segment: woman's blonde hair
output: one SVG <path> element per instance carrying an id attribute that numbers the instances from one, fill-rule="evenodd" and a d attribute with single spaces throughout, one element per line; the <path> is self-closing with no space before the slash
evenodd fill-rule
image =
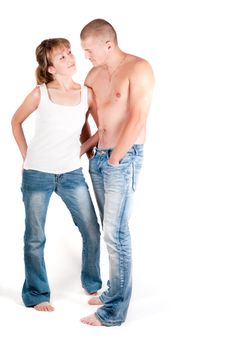
<path id="1" fill-rule="evenodd" d="M 47 83 L 54 80 L 54 78 L 52 74 L 48 72 L 48 68 L 53 65 L 52 60 L 51 62 L 51 57 L 53 50 L 58 48 L 61 47 L 70 48 L 70 43 L 67 39 L 63 38 L 50 38 L 52 39 L 47 39 L 42 41 L 37 47 L 35 52 L 38 65 L 38 66 L 35 73 L 36 74 L 36 78 L 37 84 Z"/>

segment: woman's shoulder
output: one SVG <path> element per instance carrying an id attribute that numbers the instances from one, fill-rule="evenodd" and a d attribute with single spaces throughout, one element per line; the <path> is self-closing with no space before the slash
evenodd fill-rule
<path id="1" fill-rule="evenodd" d="M 40 97 L 40 86 L 38 85 L 36 86 L 31 90 L 27 96 L 27 99 L 29 99 L 36 102 L 37 101 L 39 101 Z"/>
<path id="2" fill-rule="evenodd" d="M 74 82 L 74 89 L 79 90 L 83 87 L 82 86 L 80 83 Z"/>

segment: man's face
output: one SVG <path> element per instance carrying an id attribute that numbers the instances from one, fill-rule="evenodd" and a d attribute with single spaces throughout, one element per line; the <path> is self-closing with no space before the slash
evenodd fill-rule
<path id="1" fill-rule="evenodd" d="M 94 37 L 89 37 L 81 41 L 81 45 L 85 53 L 85 57 L 90 60 L 93 65 L 94 66 L 98 66 L 103 65 L 106 63 L 108 50 L 107 49 L 107 45 L 105 41 L 101 39 Z"/>

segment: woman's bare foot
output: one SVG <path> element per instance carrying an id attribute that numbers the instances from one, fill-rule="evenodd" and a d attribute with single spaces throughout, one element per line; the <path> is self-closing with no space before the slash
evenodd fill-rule
<path id="1" fill-rule="evenodd" d="M 95 315 L 96 314 L 91 314 L 93 315 L 90 315 L 79 320 L 82 322 L 82 323 L 93 326 L 103 326 L 102 324 Z"/>
<path id="2" fill-rule="evenodd" d="M 103 305 L 102 301 L 98 298 L 100 297 L 94 297 L 90 299 L 89 298 L 88 303 L 90 305 Z"/>
<path id="3" fill-rule="evenodd" d="M 54 311 L 54 307 L 48 302 L 44 302 L 40 303 L 34 306 L 34 309 L 38 311 L 44 311 L 49 312 Z"/>

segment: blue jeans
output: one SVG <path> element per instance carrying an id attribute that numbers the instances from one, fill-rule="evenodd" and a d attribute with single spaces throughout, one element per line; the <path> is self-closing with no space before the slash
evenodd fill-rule
<path id="1" fill-rule="evenodd" d="M 93 204 L 81 168 L 59 175 L 32 170 L 23 170 L 22 185 L 23 200 L 25 207 L 25 223 L 24 246 L 25 280 L 22 291 L 22 298 L 26 306 L 33 306 L 39 303 L 50 300 L 50 292 L 44 258 L 45 235 L 44 228 L 49 201 L 53 192 L 57 193 L 63 200 L 70 212 L 75 225 L 77 226 L 81 234 L 83 242 L 82 251 L 82 260 L 81 279 L 83 288 L 90 293 L 94 292 L 100 289 L 102 285 L 100 274 L 99 262 L 100 252 L 100 230 Z"/>
<path id="2" fill-rule="evenodd" d="M 99 297 L 103 304 L 96 312 L 96 316 L 104 326 L 114 326 L 119 325 L 125 321 L 129 305 L 132 288 L 131 266 L 132 262 L 131 255 L 131 242 L 128 222 L 130 217 L 132 205 L 132 199 L 136 186 L 143 159 L 143 145 L 134 145 L 127 153 L 118 165 L 114 166 L 109 164 L 108 160 L 112 151 L 111 149 L 105 150 L 96 149 L 96 153 L 90 161 L 90 173 L 99 209 L 103 227 L 104 237 L 109 256 L 109 274 L 108 289 L 104 292 Z"/>

